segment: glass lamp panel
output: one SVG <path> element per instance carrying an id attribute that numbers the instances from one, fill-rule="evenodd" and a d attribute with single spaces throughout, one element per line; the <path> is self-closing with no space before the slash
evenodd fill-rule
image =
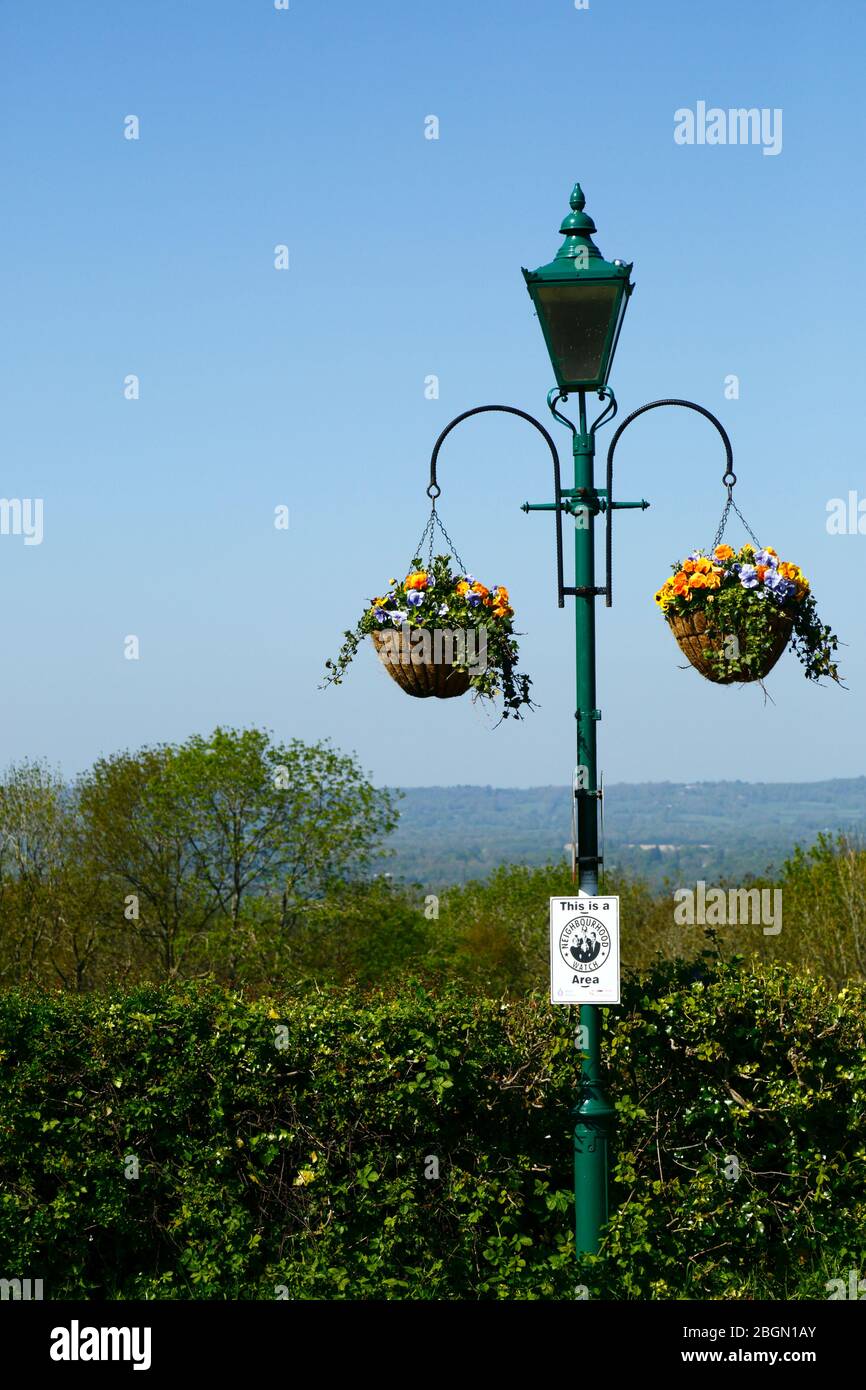
<path id="1" fill-rule="evenodd" d="M 617 315 L 618 301 L 623 289 L 622 282 L 596 282 L 583 280 L 572 283 L 554 283 L 538 285 L 536 291 L 538 309 L 543 318 L 549 348 L 560 382 L 604 383 L 607 365 L 605 355 Z"/>

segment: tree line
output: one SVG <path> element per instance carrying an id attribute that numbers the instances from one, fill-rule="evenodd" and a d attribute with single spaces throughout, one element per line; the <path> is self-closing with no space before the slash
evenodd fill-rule
<path id="1" fill-rule="evenodd" d="M 193 736 L 180 745 L 162 744 L 103 757 L 70 785 L 46 764 L 28 761 L 10 767 L 0 784 L 0 984 L 40 983 L 80 991 L 99 986 L 215 974 L 232 984 L 248 978 L 275 979 L 283 973 L 312 910 L 322 927 L 322 904 L 369 876 L 396 819 L 393 794 L 374 788 L 354 760 L 326 743 L 278 742 L 262 729 L 216 729 L 209 737 Z"/>
<path id="2" fill-rule="evenodd" d="M 573 892 L 568 866 L 501 865 L 488 876 L 435 894 L 422 882 L 402 882 L 388 874 L 388 840 L 397 823 L 397 795 L 373 786 L 354 759 L 325 743 L 279 742 L 264 730 L 218 728 L 210 735 L 103 757 L 71 784 L 42 763 L 17 763 L 0 780 L 0 986 L 35 985 L 78 992 L 205 977 L 251 992 L 333 985 L 392 989 L 411 979 L 433 989 L 454 980 L 470 992 L 497 996 L 547 988 L 548 898 Z M 757 957 L 823 976 L 836 987 L 866 976 L 866 850 L 853 838 L 822 836 L 810 849 L 795 848 L 776 876 L 747 880 L 780 904 L 771 934 L 760 923 L 708 926 L 678 920 L 676 892 L 695 885 L 674 880 L 657 892 L 638 878 L 618 874 L 603 886 L 621 895 L 622 959 L 625 970 L 644 971 L 659 959 L 701 962 L 705 955 Z"/>

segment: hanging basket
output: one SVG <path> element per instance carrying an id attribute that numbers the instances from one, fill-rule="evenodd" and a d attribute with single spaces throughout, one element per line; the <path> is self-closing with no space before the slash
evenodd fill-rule
<path id="1" fill-rule="evenodd" d="M 717 672 L 704 654 L 705 650 L 723 652 L 726 639 L 725 635 L 709 635 L 706 612 L 697 611 L 688 615 L 667 614 L 667 621 L 681 649 L 689 661 L 706 679 L 718 684 L 747 683 L 762 680 L 775 665 L 790 641 L 793 626 L 792 617 L 782 612 L 769 615 L 775 634 L 773 642 L 766 648 L 761 661 L 747 668 L 747 674 L 740 669 L 736 674 L 722 675 Z M 747 652 L 747 645 L 740 635 L 741 648 Z"/>
<path id="2" fill-rule="evenodd" d="M 375 631 L 370 635 L 381 662 L 392 679 L 396 681 L 407 694 L 420 698 L 436 697 L 444 700 L 464 695 L 470 689 L 470 673 L 465 669 L 460 669 L 447 662 L 423 662 L 411 660 L 414 653 L 407 650 L 401 653 L 402 644 L 396 644 L 388 641 L 385 634 Z"/>

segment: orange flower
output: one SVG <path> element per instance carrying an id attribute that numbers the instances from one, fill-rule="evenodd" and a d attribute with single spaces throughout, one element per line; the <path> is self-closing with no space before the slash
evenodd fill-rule
<path id="1" fill-rule="evenodd" d="M 681 573 L 690 574 L 694 572 L 696 568 L 696 562 L 688 559 L 683 562 Z"/>
<path id="2" fill-rule="evenodd" d="M 801 581 L 803 577 L 799 567 L 790 562 L 781 562 L 778 566 L 778 571 L 781 577 L 791 580 L 797 581 Z"/>
<path id="3" fill-rule="evenodd" d="M 708 587 L 708 580 L 705 574 L 696 572 L 689 577 L 688 586 L 690 590 L 704 589 Z"/>
<path id="4" fill-rule="evenodd" d="M 705 587 L 708 589 L 714 590 L 719 588 L 721 583 L 719 572 L 714 569 L 711 573 L 705 576 Z"/>
<path id="5" fill-rule="evenodd" d="M 486 599 L 490 591 L 482 584 L 476 581 L 472 587 L 473 592 L 480 595 Z"/>
<path id="6" fill-rule="evenodd" d="M 715 558 L 721 563 L 732 558 L 734 554 L 733 548 L 726 544 L 721 544 L 716 546 L 713 553 Z"/>
<path id="7" fill-rule="evenodd" d="M 673 576 L 670 582 L 673 593 L 678 596 L 684 595 L 688 589 L 688 573 L 683 569 Z"/>
<path id="8" fill-rule="evenodd" d="M 760 565 L 760 564 L 755 567 L 757 576 L 760 581 L 763 581 L 769 567 L 766 565 Z"/>
<path id="9" fill-rule="evenodd" d="M 405 580 L 405 588 L 408 590 L 423 590 L 427 588 L 429 583 L 428 576 L 426 572 L 421 571 L 410 573 Z"/>

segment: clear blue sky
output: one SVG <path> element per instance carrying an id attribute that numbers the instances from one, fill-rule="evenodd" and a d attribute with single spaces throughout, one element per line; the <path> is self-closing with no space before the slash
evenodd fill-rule
<path id="1" fill-rule="evenodd" d="M 549 496 L 548 455 L 526 425 L 487 419 L 458 430 L 441 455 L 442 516 L 474 574 L 510 587 L 540 710 L 522 724 L 495 729 L 469 701 L 409 701 L 365 650 L 340 689 L 317 690 L 322 666 L 369 597 L 407 564 L 426 517 L 425 479 L 433 439 L 450 417 L 475 403 L 508 402 L 543 416 L 551 372 L 519 270 L 550 259 L 573 180 L 582 181 L 604 255 L 634 260 L 636 284 L 612 376 L 622 415 L 655 396 L 686 395 L 719 412 L 733 436 L 740 505 L 763 540 L 802 565 L 839 636 L 850 692 L 812 687 L 789 656 L 771 677 L 772 705 L 757 690 L 716 689 L 687 670 L 651 599 L 671 560 L 710 540 L 723 504 L 721 445 L 706 422 L 669 410 L 637 423 L 618 449 L 620 496 L 648 496 L 652 510 L 620 515 L 615 536 L 616 607 L 598 612 L 601 759 L 607 780 L 809 779 L 866 772 L 864 622 L 866 536 L 826 534 L 827 499 L 866 491 L 862 407 L 864 295 L 863 86 L 866 11 L 854 1 L 742 0 L 707 7 L 690 0 L 595 0 L 582 12 L 570 0 L 294 1 L 285 13 L 268 0 L 92 0 L 86 5 L 20 3 L 3 6 L 0 37 L 3 168 L 2 496 L 45 499 L 43 544 L 0 535 L 4 624 L 0 761 L 44 756 L 71 775 L 102 752 L 248 722 L 355 750 L 378 783 L 567 783 L 574 758 L 572 613 L 555 607 L 552 520 L 518 508 Z M 773 158 L 753 146 L 677 146 L 673 112 L 697 105 L 782 109 L 783 151 Z M 290 270 L 273 269 L 275 244 L 289 245 Z M 141 399 L 124 400 L 123 379 L 138 374 Z M 127 634 L 140 638 L 140 661 L 123 659 Z M 140 140 L 124 140 L 124 117 L 139 116 Z M 291 508 L 290 530 L 273 529 L 278 504 Z M 424 139 L 424 117 L 439 117 L 440 140 Z M 427 375 L 440 376 L 440 399 L 424 399 Z M 739 376 L 740 400 L 725 400 L 724 381 Z"/>

